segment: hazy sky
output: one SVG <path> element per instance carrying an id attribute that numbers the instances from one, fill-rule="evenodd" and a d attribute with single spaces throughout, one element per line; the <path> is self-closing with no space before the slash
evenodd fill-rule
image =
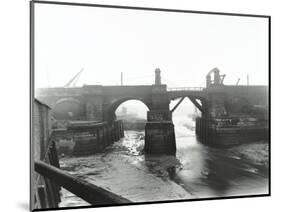
<path id="1" fill-rule="evenodd" d="M 235 84 L 238 78 L 241 78 L 240 84 L 246 84 L 246 75 L 250 75 L 250 84 L 268 84 L 268 42 L 267 19 L 259 18 L 196 14 L 114 9 L 55 5 L 35 4 L 35 87 L 46 87 L 63 86 L 83 67 L 84 71 L 76 86 L 87 84 L 120 85 L 120 72 L 124 73 L 124 84 L 152 84 L 154 80 L 154 71 L 158 66 L 162 72 L 162 81 L 170 87 L 183 86 L 205 86 L 205 77 L 209 70 L 215 67 L 219 68 L 222 74 L 226 74 L 225 84 Z"/>

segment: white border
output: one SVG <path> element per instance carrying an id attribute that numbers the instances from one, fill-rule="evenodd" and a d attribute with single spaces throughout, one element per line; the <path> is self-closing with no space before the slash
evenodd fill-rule
<path id="1" fill-rule="evenodd" d="M 1 34 L 0 44 L 1 48 L 1 84 L 1 122 L 1 167 L 1 211 L 27 211 L 29 202 L 29 2 L 26 0 L 16 0 L 12 1 L 2 1 L 0 6 Z M 272 91 L 271 95 L 272 101 L 272 197 L 220 200 L 193 202 L 117 207 L 86 209 L 78 209 L 81 211 L 91 211 L 95 210 L 104 211 L 128 211 L 159 210 L 170 211 L 174 210 L 181 211 L 236 211 L 276 211 L 280 211 L 281 187 L 280 182 L 281 176 L 280 159 L 281 141 L 279 133 L 280 129 L 280 97 L 281 49 L 281 17 L 280 8 L 277 1 L 271 0 L 262 0 L 258 1 L 246 0 L 231 0 L 227 1 L 223 0 L 192 0 L 188 1 L 184 0 L 140 0 L 136 1 L 128 0 L 103 0 L 89 1 L 78 1 L 101 4 L 108 4 L 134 6 L 166 8 L 175 9 L 209 11 L 258 14 L 271 15 L 272 19 Z M 70 211 L 78 211 L 78 210 L 67 210 Z"/>

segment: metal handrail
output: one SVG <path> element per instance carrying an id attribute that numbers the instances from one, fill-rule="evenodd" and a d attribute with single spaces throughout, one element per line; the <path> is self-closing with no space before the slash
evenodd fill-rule
<path id="1" fill-rule="evenodd" d="M 49 179 L 58 185 L 63 187 L 72 193 L 76 195 L 91 204 L 96 205 L 107 205 L 122 204 L 126 204 L 131 203 L 131 201 L 121 196 L 106 190 L 102 188 L 90 183 L 86 181 L 73 176 L 66 172 L 54 166 L 48 164 L 42 161 L 35 161 L 35 171 L 41 175 Z"/>

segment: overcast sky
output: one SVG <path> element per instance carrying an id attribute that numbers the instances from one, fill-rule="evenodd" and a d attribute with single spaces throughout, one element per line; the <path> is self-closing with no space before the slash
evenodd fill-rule
<path id="1" fill-rule="evenodd" d="M 152 84 L 154 80 L 154 71 L 158 66 L 161 70 L 162 81 L 170 87 L 185 86 L 205 86 L 205 76 L 212 68 L 216 67 L 220 69 L 222 74 L 226 74 L 225 84 L 235 84 L 238 78 L 241 78 L 240 84 L 246 84 L 247 73 L 250 78 L 250 84 L 258 84 L 267 85 L 268 79 L 268 34 L 267 19 L 259 18 L 179 13 L 101 8 L 55 5 L 35 4 L 35 87 L 48 87 L 63 86 L 77 73 L 84 67 L 84 71 L 76 85 L 80 86 L 87 84 L 120 85 L 120 73 L 124 72 L 124 85 L 141 84 Z"/>

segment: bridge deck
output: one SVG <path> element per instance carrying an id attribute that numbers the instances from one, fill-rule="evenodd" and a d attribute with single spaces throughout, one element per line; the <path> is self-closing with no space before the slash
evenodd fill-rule
<path id="1" fill-rule="evenodd" d="M 176 87 L 172 88 L 168 88 L 167 91 L 170 99 L 176 99 L 178 98 L 191 96 L 197 98 L 204 98 L 205 96 L 204 88 L 202 87 Z"/>

